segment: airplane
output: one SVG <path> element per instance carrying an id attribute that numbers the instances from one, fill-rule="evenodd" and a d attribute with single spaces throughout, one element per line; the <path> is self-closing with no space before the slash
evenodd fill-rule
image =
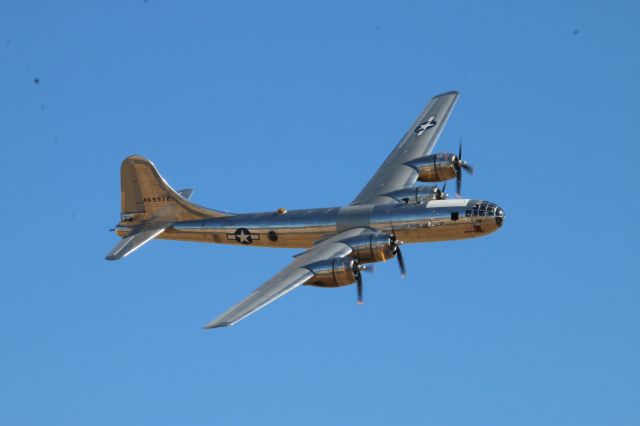
<path id="1" fill-rule="evenodd" d="M 462 171 L 473 173 L 473 167 L 462 159 L 462 144 L 457 153 L 431 153 L 460 93 L 451 91 L 433 97 L 371 179 L 348 206 L 294 210 L 281 209 L 258 213 L 236 214 L 205 208 L 190 201 L 193 190 L 187 189 L 176 191 L 163 179 L 151 161 L 136 155 L 125 158 L 121 165 L 121 220 L 114 230 L 122 239 L 107 256 L 106 260 L 117 260 L 125 257 L 153 239 L 162 239 L 266 247 L 307 249 L 295 256 L 292 262 L 243 300 L 206 325 L 205 329 L 231 326 L 300 286 L 339 287 L 356 283 L 358 304 L 363 301 L 363 286 L 362 271 L 372 267 L 367 265 L 396 257 L 403 277 L 406 271 L 400 245 L 407 243 L 445 241 L 479 237 L 492 233 L 502 226 L 505 218 L 504 210 L 496 204 L 482 200 L 461 198 Z M 457 198 L 449 199 L 443 188 L 432 185 L 416 185 L 417 182 L 442 182 L 455 178 Z"/>

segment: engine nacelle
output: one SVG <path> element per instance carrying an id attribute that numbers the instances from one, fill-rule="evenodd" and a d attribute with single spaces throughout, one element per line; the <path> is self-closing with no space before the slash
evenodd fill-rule
<path id="1" fill-rule="evenodd" d="M 384 194 L 384 195 L 392 198 L 399 202 L 402 202 L 408 204 L 416 204 L 432 200 L 446 199 L 446 194 L 443 193 L 441 189 L 436 186 L 413 186 L 415 187 L 404 188 Z"/>
<path id="2" fill-rule="evenodd" d="M 354 283 L 360 273 L 358 266 L 358 262 L 349 256 L 344 258 L 334 258 L 316 262 L 305 267 L 315 275 L 308 283 L 308 285 L 323 287 L 338 287 L 348 285 Z"/>
<path id="3" fill-rule="evenodd" d="M 381 233 L 354 237 L 341 241 L 353 249 L 351 256 L 358 259 L 360 263 L 368 263 L 382 261 L 392 258 L 396 255 L 397 248 L 396 241 L 390 235 Z"/>
<path id="4" fill-rule="evenodd" d="M 455 154 L 447 153 L 438 153 L 431 155 L 421 157 L 406 163 L 405 164 L 415 169 L 418 173 L 418 180 L 424 182 L 432 182 L 445 181 L 456 177 L 457 173 L 456 164 L 458 160 L 457 156 Z"/>

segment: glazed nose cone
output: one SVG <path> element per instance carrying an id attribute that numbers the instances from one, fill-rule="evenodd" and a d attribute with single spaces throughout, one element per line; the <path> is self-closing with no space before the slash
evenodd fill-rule
<path id="1" fill-rule="evenodd" d="M 504 219 L 505 216 L 504 211 L 501 207 L 499 207 L 496 209 L 495 216 L 495 220 L 498 227 L 501 227 L 503 223 Z"/>

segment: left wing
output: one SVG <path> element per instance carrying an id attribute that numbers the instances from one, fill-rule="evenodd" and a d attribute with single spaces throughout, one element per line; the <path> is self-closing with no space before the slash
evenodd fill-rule
<path id="1" fill-rule="evenodd" d="M 405 165 L 405 163 L 420 157 L 430 154 L 457 100 L 459 94 L 455 91 L 451 91 L 433 97 L 420 115 L 406 133 L 397 146 L 356 198 L 350 205 L 377 204 L 396 202 L 393 198 L 384 195 L 396 190 L 406 188 L 415 184 L 418 174 L 413 168 Z"/>
<path id="2" fill-rule="evenodd" d="M 341 232 L 318 243 L 311 249 L 298 255 L 294 261 L 239 303 L 231 308 L 216 319 L 203 327 L 207 329 L 229 326 L 233 325 L 247 316 L 260 309 L 310 280 L 314 275 L 306 266 L 319 261 L 339 257 L 347 257 L 353 250 L 341 241 L 351 237 L 365 234 L 373 231 L 363 228 L 356 228 Z"/>

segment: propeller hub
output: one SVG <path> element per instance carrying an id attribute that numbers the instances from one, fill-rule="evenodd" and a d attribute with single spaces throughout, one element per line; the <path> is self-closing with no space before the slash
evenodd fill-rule
<path id="1" fill-rule="evenodd" d="M 354 260 L 351 268 L 353 273 L 355 277 L 358 277 L 360 274 L 361 270 L 366 268 L 364 265 L 360 266 L 356 260 Z"/>
<path id="2" fill-rule="evenodd" d="M 504 219 L 505 216 L 504 211 L 501 207 L 496 208 L 495 217 L 496 225 L 499 227 L 501 227 L 503 223 Z"/>

